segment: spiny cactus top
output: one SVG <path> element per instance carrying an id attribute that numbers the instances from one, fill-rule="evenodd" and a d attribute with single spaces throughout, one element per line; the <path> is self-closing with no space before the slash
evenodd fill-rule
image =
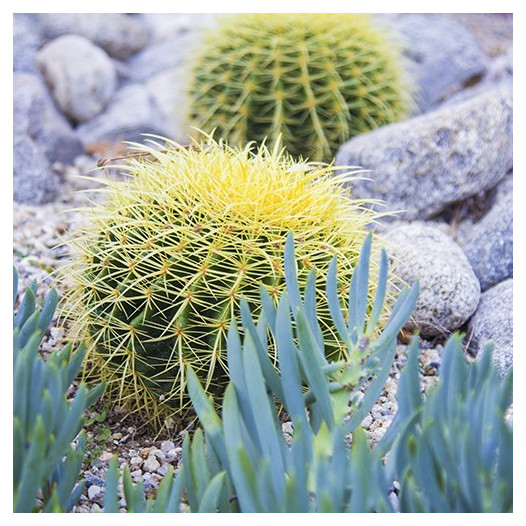
<path id="1" fill-rule="evenodd" d="M 397 44 L 386 37 L 383 30 L 374 26 L 367 14 L 319 14 L 253 13 L 224 16 L 218 28 L 210 31 L 192 57 L 192 84 L 189 90 L 190 123 L 207 132 L 217 129 L 216 136 L 224 137 L 232 144 L 245 144 L 248 140 L 260 142 L 267 137 L 273 142 L 281 135 L 290 154 L 330 162 L 341 144 L 352 136 L 407 117 L 411 104 L 411 89 L 402 67 L 402 57 Z"/>
<path id="2" fill-rule="evenodd" d="M 344 296 L 369 225 L 376 215 L 360 201 L 349 200 L 348 174 L 334 176 L 335 167 L 319 164 L 298 164 L 277 148 L 232 148 L 208 138 L 188 149 L 169 141 L 149 147 L 135 145 L 139 153 L 128 157 L 121 169 L 130 177 L 123 181 L 107 180 L 105 198 L 87 209 L 87 218 L 69 239 L 73 259 L 62 272 L 69 285 L 63 312 L 76 329 L 75 334 L 88 340 L 88 365 L 94 374 L 108 383 L 109 396 L 132 409 L 143 409 L 154 423 L 186 405 L 184 364 L 191 364 L 211 392 L 221 393 L 226 381 L 226 334 L 233 316 L 237 316 L 240 298 L 244 296 L 257 316 L 261 284 L 276 301 L 284 286 L 283 251 L 287 233 L 292 230 L 296 237 L 299 281 L 302 287 L 313 265 L 324 275 L 334 254 L 339 257 L 339 272 Z M 320 318 L 331 343 L 326 352 L 334 358 L 342 350 L 331 330 L 327 304 L 323 300 L 325 283 L 320 278 Z"/>

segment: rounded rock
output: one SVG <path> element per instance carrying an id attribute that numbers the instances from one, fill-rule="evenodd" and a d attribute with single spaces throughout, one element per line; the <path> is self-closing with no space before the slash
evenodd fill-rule
<path id="1" fill-rule="evenodd" d="M 36 57 L 37 63 L 50 88 L 54 98 L 61 110 L 69 117 L 77 122 L 83 122 L 92 118 L 102 112 L 113 95 L 117 84 L 117 75 L 112 61 L 104 51 L 93 44 L 87 39 L 78 35 L 65 35 L 48 43 L 38 52 Z"/>
<path id="2" fill-rule="evenodd" d="M 409 69 L 418 86 L 418 93 L 417 102 L 421 111 L 426 111 L 462 87 L 471 80 L 482 76 L 486 70 L 488 59 L 481 50 L 476 40 L 462 24 L 442 14 L 430 13 L 422 14 L 413 13 L 390 15 L 394 20 L 395 27 L 402 35 L 406 42 L 404 47 L 409 63 Z"/>
<path id="3" fill-rule="evenodd" d="M 124 141 L 130 141 L 139 142 L 144 140 L 143 134 L 154 134 L 166 136 L 171 136 L 166 131 L 165 123 L 154 101 L 145 86 L 138 84 L 129 84 L 120 89 L 110 103 L 106 111 L 93 119 L 78 126 L 77 131 L 78 136 L 84 145 L 88 146 L 103 141 L 115 142 Z"/>
<path id="4" fill-rule="evenodd" d="M 479 305 L 475 314 L 468 324 L 468 335 L 470 340 L 469 349 L 478 355 L 490 341 L 494 344 L 493 358 L 499 367 L 501 374 L 505 374 L 513 364 L 513 279 L 508 279 L 485 291 L 481 296 Z"/>
<path id="5" fill-rule="evenodd" d="M 427 219 L 438 213 L 450 204 L 496 186 L 513 167 L 513 115 L 512 92 L 509 85 L 491 90 L 456 105 L 443 107 L 431 113 L 389 125 L 351 139 L 340 148 L 335 161 L 336 166 L 358 166 L 370 172 L 366 174 L 367 179 L 355 180 L 352 185 L 355 198 L 374 198 L 383 201 L 388 211 L 398 211 L 397 217 L 408 220 Z"/>
<path id="6" fill-rule="evenodd" d="M 16 71 L 13 76 L 13 113 L 14 119 L 13 123 L 15 132 L 26 134 L 38 143 L 43 149 L 50 162 L 59 162 L 67 164 L 72 164 L 75 158 L 83 153 L 83 147 L 66 118 L 58 110 L 48 92 L 43 80 L 38 75 Z"/>
<path id="7" fill-rule="evenodd" d="M 420 292 L 416 307 L 407 328 L 419 330 L 422 337 L 429 338 L 450 333 L 468 321 L 477 307 L 480 296 L 480 285 L 463 251 L 452 239 L 437 228 L 420 223 L 396 225 L 383 235 L 388 244 L 387 250 L 392 264 L 392 275 L 409 285 L 413 284 L 418 278 L 420 286 Z"/>
<path id="8" fill-rule="evenodd" d="M 147 459 L 144 462 L 142 466 L 143 471 L 146 471 L 151 473 L 157 471 L 160 467 L 161 465 L 157 459 L 154 455 L 149 455 Z"/>
<path id="9" fill-rule="evenodd" d="M 41 204 L 53 201 L 57 194 L 59 183 L 59 177 L 53 170 L 42 147 L 28 136 L 21 133 L 15 133 L 13 141 L 13 194 L 14 200 L 21 203 L 36 204 Z"/>
<path id="10" fill-rule="evenodd" d="M 34 73 L 38 72 L 35 63 L 35 54 L 41 44 L 41 37 L 38 22 L 34 14 L 22 13 L 13 13 L 13 71 L 21 71 Z"/>
<path id="11" fill-rule="evenodd" d="M 100 486 L 96 485 L 92 485 L 88 488 L 87 492 L 89 500 L 97 500 L 102 494 L 102 489 Z"/>
<path id="12" fill-rule="evenodd" d="M 173 449 L 175 448 L 175 445 L 173 441 L 167 440 L 166 441 L 162 441 L 160 446 L 160 450 L 166 455 Z"/>
<path id="13" fill-rule="evenodd" d="M 71 33 L 83 36 L 102 48 L 111 56 L 123 61 L 142 49 L 148 42 L 149 38 L 146 28 L 132 16 L 119 13 L 40 13 L 39 18 L 43 33 L 46 38 L 52 39 Z"/>
<path id="14" fill-rule="evenodd" d="M 473 228 L 466 243 L 463 248 L 480 283 L 482 292 L 498 283 L 513 276 L 513 194 L 509 193 L 498 201 L 488 213 Z"/>

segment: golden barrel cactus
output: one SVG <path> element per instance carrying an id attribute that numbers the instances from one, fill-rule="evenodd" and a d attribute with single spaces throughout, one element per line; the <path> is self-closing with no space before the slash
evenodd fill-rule
<path id="1" fill-rule="evenodd" d="M 387 28 L 374 26 L 370 15 L 345 13 L 252 13 L 220 16 L 218 26 L 210 29 L 192 54 L 188 68 L 191 81 L 188 91 L 189 123 L 198 128 L 225 138 L 231 144 L 242 145 L 250 141 L 273 143 L 280 137 L 291 155 L 330 162 L 341 144 L 353 136 L 407 117 L 412 106 L 412 85 L 404 69 L 404 60 L 398 38 L 387 36 Z"/>
<path id="2" fill-rule="evenodd" d="M 257 316 L 261 285 L 277 300 L 284 287 L 283 250 L 288 231 L 294 232 L 300 286 L 304 285 L 311 267 L 319 269 L 319 316 L 329 342 L 326 352 L 329 358 L 340 358 L 344 349 L 333 332 L 325 297 L 323 278 L 333 256 L 337 255 L 342 299 L 348 294 L 349 282 L 374 213 L 363 202 L 350 200 L 349 173 L 336 175 L 333 165 L 299 163 L 278 148 L 230 147 L 207 136 L 189 148 L 166 140 L 149 146 L 131 145 L 137 150 L 118 167 L 127 177 L 118 181 L 106 179 L 103 198 L 86 209 L 85 218 L 70 236 L 71 260 L 61 272 L 68 284 L 63 313 L 73 326 L 75 338 L 87 340 L 87 366 L 92 376 L 108 383 L 107 393 L 117 404 L 145 413 L 147 420 L 158 426 L 187 406 L 185 365 L 190 363 L 210 392 L 220 395 L 226 384 L 226 336 L 231 320 L 237 316 L 240 298 L 244 296 Z"/>

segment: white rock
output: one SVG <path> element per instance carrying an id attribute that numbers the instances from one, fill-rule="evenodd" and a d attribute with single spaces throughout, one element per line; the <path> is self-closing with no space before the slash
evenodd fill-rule
<path id="1" fill-rule="evenodd" d="M 115 68 L 111 60 L 104 51 L 93 44 L 87 39 L 78 35 L 64 35 L 46 44 L 37 54 L 36 61 L 50 88 L 54 98 L 61 109 L 66 115 L 78 122 L 83 122 L 92 118 L 102 112 L 113 95 L 116 89 L 117 79 Z"/>
<path id="2" fill-rule="evenodd" d="M 94 500 L 100 497 L 102 493 L 102 488 L 96 485 L 93 485 L 88 488 L 87 492 L 89 500 Z"/>
<path id="3" fill-rule="evenodd" d="M 151 455 L 144 461 L 144 462 L 142 467 L 143 471 L 152 472 L 154 472 L 159 469 L 161 465 L 158 461 L 155 456 Z"/>

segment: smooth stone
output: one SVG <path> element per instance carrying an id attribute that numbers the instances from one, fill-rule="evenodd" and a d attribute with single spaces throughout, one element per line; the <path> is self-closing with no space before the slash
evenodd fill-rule
<path id="1" fill-rule="evenodd" d="M 87 492 L 89 500 L 94 500 L 99 498 L 102 494 L 102 490 L 101 486 L 93 485 L 88 488 Z"/>
<path id="2" fill-rule="evenodd" d="M 129 84 L 120 89 L 104 113 L 89 121 L 80 125 L 75 131 L 85 147 L 105 141 L 112 142 L 126 141 L 143 142 L 145 138 L 143 134 L 156 134 L 164 136 L 170 135 L 166 125 L 154 101 L 145 86 L 138 84 Z"/>
<path id="3" fill-rule="evenodd" d="M 109 55 L 120 60 L 125 60 L 145 47 L 149 40 L 148 30 L 134 17 L 125 14 L 115 13 L 39 13 L 43 33 L 46 38 L 52 39 L 71 33 L 83 36 L 106 51 Z"/>
<path id="4" fill-rule="evenodd" d="M 140 13 L 138 16 L 150 34 L 151 36 L 151 43 L 157 42 L 176 33 L 183 33 L 191 31 L 200 31 L 208 27 L 214 26 L 217 22 L 217 15 L 212 13 Z"/>
<path id="5" fill-rule="evenodd" d="M 421 223 L 395 225 L 382 235 L 387 243 L 387 250 L 391 264 L 391 275 L 395 277 L 395 283 L 399 280 L 408 285 L 412 285 L 418 278 L 420 286 L 420 292 L 416 307 L 408 326 L 412 330 L 417 329 L 424 338 L 446 335 L 458 328 L 468 321 L 477 308 L 480 296 L 480 285 L 463 251 L 452 239 L 437 228 Z"/>
<path id="6" fill-rule="evenodd" d="M 492 355 L 499 368 L 501 374 L 505 374 L 513 364 L 513 279 L 507 279 L 484 292 L 481 296 L 479 305 L 475 314 L 469 323 L 467 337 L 469 341 L 469 349 L 478 355 L 490 340 L 494 345 Z"/>
<path id="7" fill-rule="evenodd" d="M 50 162 L 60 162 L 66 164 L 72 164 L 75 158 L 83 153 L 83 147 L 66 118 L 61 114 L 51 98 L 41 77 L 30 73 L 15 72 L 13 76 L 13 121 L 15 133 L 26 134 L 40 145 L 44 150 Z"/>
<path id="8" fill-rule="evenodd" d="M 489 60 L 480 49 L 476 40 L 462 24 L 441 14 L 433 13 L 420 14 L 412 13 L 410 14 L 395 14 L 390 17 L 396 31 L 400 33 L 405 41 L 404 46 L 405 53 L 409 60 L 408 69 L 418 87 L 417 103 L 421 112 L 427 111 L 432 107 L 463 87 L 472 80 L 484 75 Z"/>
<path id="9" fill-rule="evenodd" d="M 41 36 L 37 18 L 35 14 L 21 13 L 13 13 L 13 71 L 36 73 L 38 72 L 35 61 L 35 55 L 41 44 Z"/>
<path id="10" fill-rule="evenodd" d="M 183 71 L 179 68 L 175 68 L 170 70 L 164 71 L 158 74 L 145 84 L 146 88 L 153 104 L 158 110 L 163 127 L 167 136 L 173 140 L 182 143 L 188 142 L 188 136 L 190 132 L 186 110 L 189 104 L 185 91 L 185 85 Z"/>
<path id="11" fill-rule="evenodd" d="M 466 255 L 481 285 L 481 290 L 485 291 L 500 282 L 513 276 L 513 194 L 509 193 L 498 201 L 488 213 L 477 223 L 473 226 L 468 239 L 463 248 Z"/>
<path id="12" fill-rule="evenodd" d="M 185 62 L 185 57 L 191 57 L 191 46 L 196 40 L 195 35 L 191 32 L 185 33 L 175 33 L 157 42 L 153 43 L 149 46 L 129 59 L 126 63 L 131 80 L 135 82 L 147 82 L 153 79 L 158 73 L 178 67 L 181 67 Z"/>
<path id="13" fill-rule="evenodd" d="M 489 91 L 457 105 L 441 108 L 431 113 L 386 126 L 354 138 L 343 144 L 336 157 L 335 164 L 339 166 L 358 166 L 368 171 L 365 175 L 366 179 L 352 181 L 353 197 L 359 199 L 378 199 L 384 202 L 386 208 L 381 211 L 398 212 L 397 217 L 405 220 L 426 219 L 437 214 L 448 205 L 494 187 L 503 179 L 513 166 L 513 115 L 512 92 L 508 87 Z M 394 218 L 384 217 L 385 222 Z"/>
<path id="14" fill-rule="evenodd" d="M 173 441 L 167 440 L 166 441 L 162 441 L 160 446 L 160 450 L 166 455 L 173 449 L 175 448 L 175 445 Z"/>
<path id="15" fill-rule="evenodd" d="M 96 486 L 104 486 L 104 480 L 101 478 L 97 476 L 91 474 L 87 474 L 84 479 L 86 487 L 88 488 L 95 485 Z"/>
<path id="16" fill-rule="evenodd" d="M 116 69 L 107 54 L 84 37 L 77 35 L 64 35 L 53 40 L 47 44 L 37 53 L 36 60 L 56 102 L 64 114 L 77 122 L 83 122 L 91 119 L 103 111 L 115 92 L 117 83 Z"/>
<path id="17" fill-rule="evenodd" d="M 488 65 L 487 71 L 479 83 L 457 92 L 442 103 L 441 107 L 454 104 L 465 101 L 490 89 L 500 87 L 507 87 L 512 90 L 513 78 L 513 51 L 511 47 L 508 52 L 493 59 Z"/>
<path id="18" fill-rule="evenodd" d="M 22 133 L 15 133 L 13 141 L 13 197 L 15 201 L 28 204 L 41 204 L 50 202 L 55 199 L 59 185 L 59 177 L 53 170 L 43 148 L 28 136 Z"/>

